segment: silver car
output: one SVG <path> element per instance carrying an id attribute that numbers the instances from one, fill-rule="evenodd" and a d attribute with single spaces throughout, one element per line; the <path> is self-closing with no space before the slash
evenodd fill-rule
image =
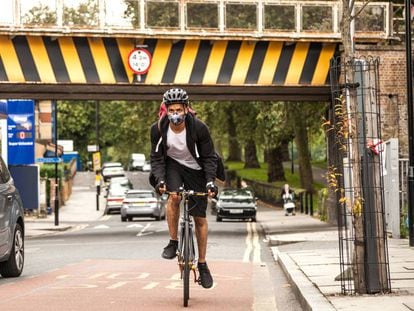
<path id="1" fill-rule="evenodd" d="M 128 220 L 131 221 L 135 217 L 153 217 L 157 220 L 165 219 L 165 203 L 166 201 L 164 197 L 160 197 L 152 190 L 129 190 L 126 195 L 122 205 L 121 212 L 121 220 L 124 221 Z"/>
<path id="2" fill-rule="evenodd" d="M 4 277 L 16 277 L 20 276 L 23 270 L 24 262 L 24 214 L 23 205 L 18 191 L 15 186 L 10 174 L 2 158 L 0 156 L 0 242 L 0 274 Z"/>

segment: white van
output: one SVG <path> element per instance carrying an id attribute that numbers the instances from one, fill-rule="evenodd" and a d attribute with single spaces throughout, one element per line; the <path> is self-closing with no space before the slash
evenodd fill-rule
<path id="1" fill-rule="evenodd" d="M 129 163 L 129 169 L 130 171 L 135 170 L 142 170 L 146 159 L 144 154 L 138 153 L 132 153 L 131 156 Z"/>

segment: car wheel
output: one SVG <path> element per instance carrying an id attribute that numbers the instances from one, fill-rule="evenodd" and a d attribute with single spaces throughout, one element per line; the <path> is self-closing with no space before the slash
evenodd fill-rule
<path id="1" fill-rule="evenodd" d="M 251 220 L 252 222 L 256 222 L 256 217 L 252 217 Z"/>
<path id="2" fill-rule="evenodd" d="M 216 216 L 216 220 L 217 222 L 221 222 L 222 220 L 222 218 L 218 216 Z"/>
<path id="3" fill-rule="evenodd" d="M 133 219 L 133 217 L 128 217 L 128 221 L 130 221 L 130 223 Z"/>
<path id="4" fill-rule="evenodd" d="M 156 221 L 160 221 L 161 220 L 161 216 L 155 216 L 155 219 Z"/>
<path id="5" fill-rule="evenodd" d="M 122 222 L 126 222 L 127 221 L 127 217 L 125 217 L 121 216 L 121 220 Z"/>
<path id="6" fill-rule="evenodd" d="M 13 243 L 10 256 L 7 261 L 0 263 L 0 274 L 4 277 L 16 277 L 20 276 L 23 270 L 24 262 L 24 236 L 22 228 L 20 224 L 16 224 L 16 227 L 14 232 Z"/>

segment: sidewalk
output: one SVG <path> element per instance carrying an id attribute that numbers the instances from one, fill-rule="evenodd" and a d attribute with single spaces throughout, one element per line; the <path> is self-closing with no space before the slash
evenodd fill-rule
<path id="1" fill-rule="evenodd" d="M 414 248 L 409 248 L 407 239 L 388 239 L 391 282 L 392 293 L 387 295 L 379 295 L 347 296 L 341 295 L 340 281 L 333 280 L 340 273 L 339 260 L 338 235 L 336 226 L 331 226 L 308 215 L 298 213 L 296 216 L 284 216 L 284 212 L 280 209 L 271 208 L 261 214 L 259 220 L 266 234 L 266 238 L 271 246 L 274 257 L 280 264 L 290 282 L 295 293 L 305 310 L 379 310 L 383 311 L 414 310 Z"/>
<path id="2" fill-rule="evenodd" d="M 88 224 L 88 222 L 95 221 L 101 218 L 103 215 L 105 207 L 105 200 L 101 191 L 99 206 L 99 211 L 96 210 L 96 189 L 93 185 L 93 180 L 89 182 L 90 177 L 87 172 L 78 172 L 75 178 L 75 185 L 72 189 L 72 193 L 67 203 L 59 208 L 59 225 L 55 227 L 55 215 L 53 213 L 45 218 L 25 217 L 25 237 L 28 238 L 43 235 L 49 235 L 53 232 L 66 231 L 74 228 L 78 226 L 84 226 Z"/>

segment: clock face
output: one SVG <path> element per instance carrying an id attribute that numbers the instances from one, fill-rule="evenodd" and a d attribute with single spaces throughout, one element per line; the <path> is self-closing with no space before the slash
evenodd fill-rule
<path id="1" fill-rule="evenodd" d="M 150 68 L 152 59 L 150 53 L 145 49 L 141 48 L 137 48 L 132 50 L 129 54 L 128 59 L 128 63 L 131 70 L 136 74 L 146 74 L 149 69 Z"/>

